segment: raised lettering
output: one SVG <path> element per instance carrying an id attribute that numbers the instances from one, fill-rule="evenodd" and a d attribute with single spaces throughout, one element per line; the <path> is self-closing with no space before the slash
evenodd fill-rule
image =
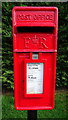
<path id="1" fill-rule="evenodd" d="M 36 47 L 41 48 L 39 49 L 48 48 L 45 42 L 46 42 L 46 38 L 44 37 L 37 37 L 36 35 L 33 37 L 25 37 L 24 40 L 24 47 L 28 49 L 29 48 L 31 48 L 31 44 L 34 48 Z"/>
<path id="2" fill-rule="evenodd" d="M 21 21 L 19 20 L 23 21 L 22 20 L 28 21 L 26 20 L 33 21 L 39 21 L 37 20 L 42 21 L 40 20 L 44 21 L 53 20 L 54 16 L 53 14 L 40 14 L 36 15 L 38 14 L 31 15 L 33 14 L 29 15 L 31 14 L 26 14 L 26 15 L 21 13 L 16 16 L 17 20 Z"/>
<path id="3" fill-rule="evenodd" d="M 25 48 L 30 48 L 30 42 L 31 38 L 23 38 L 25 39 L 24 43 L 25 41 L 25 46 L 24 44 Z"/>
<path id="4" fill-rule="evenodd" d="M 46 44 L 45 45 L 46 38 L 43 38 L 43 36 L 40 40 L 40 48 L 48 48 Z"/>

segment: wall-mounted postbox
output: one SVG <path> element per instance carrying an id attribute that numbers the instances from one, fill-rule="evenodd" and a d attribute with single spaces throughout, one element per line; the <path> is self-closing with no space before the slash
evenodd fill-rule
<path id="1" fill-rule="evenodd" d="M 48 109 L 49 110 L 54 108 L 54 98 L 56 73 L 56 62 L 57 44 L 57 39 L 58 21 L 58 9 L 55 7 L 15 7 L 14 6 L 12 15 L 13 17 L 13 43 L 14 61 L 14 88 L 15 104 L 15 108 L 18 110 L 44 110 Z"/>

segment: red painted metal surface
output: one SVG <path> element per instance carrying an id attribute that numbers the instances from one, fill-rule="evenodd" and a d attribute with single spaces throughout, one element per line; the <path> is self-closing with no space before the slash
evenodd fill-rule
<path id="1" fill-rule="evenodd" d="M 13 43 L 14 61 L 14 90 L 15 108 L 18 110 L 49 110 L 54 108 L 54 95 L 55 91 L 56 73 L 56 62 L 57 46 L 58 20 L 58 9 L 55 7 L 14 7 L 12 12 L 13 26 Z M 43 73 L 44 71 L 43 80 L 43 93 L 41 94 L 27 94 L 26 92 L 27 86 L 26 88 L 27 76 L 27 63 L 42 63 L 44 64 L 44 68 Z M 35 53 L 39 54 L 37 59 L 32 59 L 32 55 Z"/>

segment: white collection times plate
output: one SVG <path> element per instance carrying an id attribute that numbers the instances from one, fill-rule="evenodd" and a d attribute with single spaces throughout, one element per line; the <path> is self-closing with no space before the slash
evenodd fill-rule
<path id="1" fill-rule="evenodd" d="M 26 94 L 42 94 L 43 92 L 43 68 L 44 64 L 42 63 L 27 63 L 27 76 L 26 77 L 27 79 L 26 86 L 27 84 L 26 89 Z"/>

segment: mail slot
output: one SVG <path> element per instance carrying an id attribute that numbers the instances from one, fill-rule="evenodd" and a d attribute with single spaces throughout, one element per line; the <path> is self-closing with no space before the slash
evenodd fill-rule
<path id="1" fill-rule="evenodd" d="M 14 97 L 15 101 L 14 103 L 16 110 L 49 110 L 54 108 L 54 95 L 55 91 L 56 75 L 56 64 L 57 46 L 57 39 L 58 21 L 58 9 L 55 7 L 14 7 L 12 13 L 13 32 L 13 45 L 14 63 Z"/>

